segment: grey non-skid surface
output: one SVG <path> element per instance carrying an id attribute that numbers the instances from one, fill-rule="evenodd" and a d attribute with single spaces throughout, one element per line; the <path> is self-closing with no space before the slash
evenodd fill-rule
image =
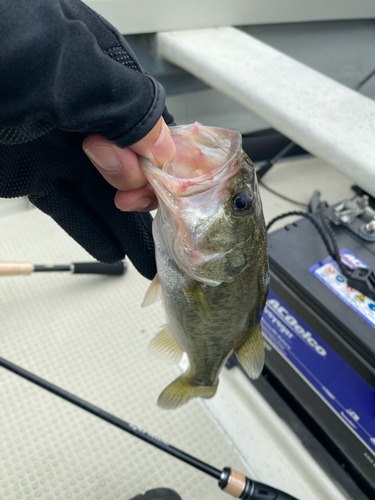
<path id="1" fill-rule="evenodd" d="M 124 277 L 82 276 L 55 273 L 0 278 L 0 355 L 77 395 L 219 468 L 229 465 L 251 475 L 228 435 L 196 399 L 177 411 L 164 411 L 155 406 L 159 393 L 177 374 L 176 369 L 147 353 L 147 344 L 164 321 L 161 305 L 156 304 L 146 309 L 139 307 L 149 283 L 130 266 Z M 0 368 L 0 500 L 109 499 L 125 500 L 152 487 L 163 486 L 176 489 L 184 500 L 196 499 L 217 500 L 228 497 L 217 486 L 215 480 L 87 413 Z M 89 260 L 89 256 L 50 219 L 35 209 L 19 210 L 0 217 L 0 261 L 26 260 L 36 263 L 66 263 Z M 315 187 L 321 189 L 325 198 L 332 203 L 350 194 L 350 182 L 315 158 L 277 165 L 264 179 L 268 185 L 287 195 L 306 202 Z M 262 189 L 263 204 L 267 219 L 294 207 Z"/>
<path id="2" fill-rule="evenodd" d="M 143 310 L 140 306 L 149 281 L 142 279 L 130 265 L 127 275 L 117 278 L 60 274 L 40 274 L 0 278 L 0 355 L 129 422 L 220 468 L 229 465 L 247 472 L 232 445 L 197 400 L 176 412 L 166 412 L 156 406 L 157 395 L 177 374 L 176 369 L 155 358 L 147 352 L 147 344 L 164 320 L 160 304 Z M 69 499 L 127 499 L 152 487 L 163 486 L 176 489 L 184 500 L 225 498 L 214 480 L 135 438 L 0 368 L 0 500 Z M 91 258 L 47 217 L 34 209 L 0 219 L 1 236 L 0 260 L 29 260 L 35 263 L 67 263 Z"/>

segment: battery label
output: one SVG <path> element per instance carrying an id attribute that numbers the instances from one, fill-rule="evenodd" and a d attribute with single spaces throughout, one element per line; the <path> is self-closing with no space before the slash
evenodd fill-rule
<path id="1" fill-rule="evenodd" d="M 309 268 L 309 271 L 313 274 L 339 297 L 350 307 L 366 321 L 375 328 L 375 302 L 360 292 L 348 285 L 346 277 L 342 273 L 336 261 L 330 256 Z M 351 268 L 362 267 L 368 268 L 369 266 L 363 262 L 348 249 L 344 248 L 340 250 L 341 259 Z"/>
<path id="2" fill-rule="evenodd" d="M 297 372 L 365 446 L 375 455 L 375 390 L 364 380 L 313 330 L 271 290 L 262 316 L 262 326 L 264 337 Z"/>

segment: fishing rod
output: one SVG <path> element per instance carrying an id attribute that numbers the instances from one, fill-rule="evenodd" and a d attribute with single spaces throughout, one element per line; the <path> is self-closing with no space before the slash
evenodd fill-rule
<path id="1" fill-rule="evenodd" d="M 88 412 L 167 453 L 201 471 L 217 480 L 220 488 L 233 497 L 245 500 L 297 500 L 295 497 L 269 486 L 250 479 L 243 474 L 229 467 L 220 470 L 188 454 L 155 436 L 154 436 L 135 426 L 76 396 L 3 358 L 0 358 L 0 366 L 10 371 Z"/>
<path id="2" fill-rule="evenodd" d="M 109 264 L 98 262 L 87 262 L 73 263 L 66 265 L 59 265 L 49 264 L 35 265 L 30 262 L 0 262 L 0 276 L 28 275 L 37 272 L 69 272 L 73 274 L 92 274 L 115 275 L 123 275 L 126 270 L 126 266 L 125 262 L 118 262 L 114 264 Z"/>

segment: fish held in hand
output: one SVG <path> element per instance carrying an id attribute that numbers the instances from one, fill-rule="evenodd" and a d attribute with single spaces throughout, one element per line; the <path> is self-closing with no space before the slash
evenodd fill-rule
<path id="1" fill-rule="evenodd" d="M 216 393 L 220 371 L 233 351 L 251 379 L 259 377 L 264 363 L 264 344 L 260 321 L 268 293 L 269 279 L 266 230 L 254 166 L 242 148 L 240 132 L 195 124 L 170 128 L 177 152 L 173 163 L 166 162 L 161 170 L 146 159 L 141 157 L 142 170 L 157 194 L 159 206 L 153 225 L 158 273 L 151 284 L 143 305 L 148 305 L 161 297 L 164 305 L 167 323 L 150 343 L 150 349 L 177 364 L 186 352 L 189 362 L 189 368 L 162 392 L 158 400 L 159 406 L 169 409 L 179 407 L 195 397 L 210 398 Z"/>

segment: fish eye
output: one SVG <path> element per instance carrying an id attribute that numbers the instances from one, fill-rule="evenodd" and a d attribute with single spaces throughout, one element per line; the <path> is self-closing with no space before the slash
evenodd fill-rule
<path id="1" fill-rule="evenodd" d="M 251 194 L 247 189 L 236 194 L 232 199 L 232 207 L 236 214 L 246 214 L 250 212 L 252 206 L 253 200 Z"/>

